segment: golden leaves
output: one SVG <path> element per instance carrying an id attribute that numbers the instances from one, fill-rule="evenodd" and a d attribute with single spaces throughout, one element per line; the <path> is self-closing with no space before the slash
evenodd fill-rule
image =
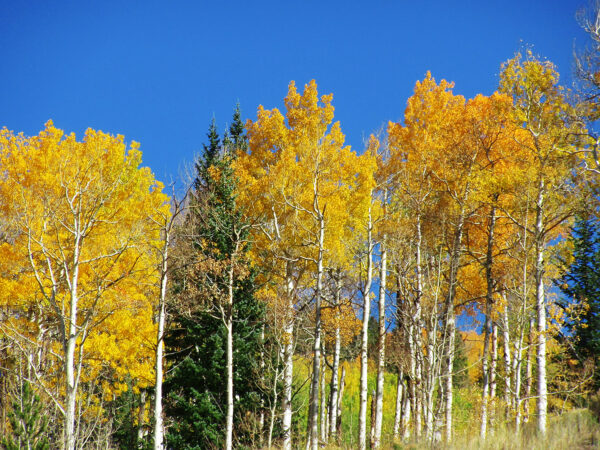
<path id="1" fill-rule="evenodd" d="M 84 381 L 110 367 L 114 374 L 115 390 L 126 375 L 146 385 L 152 377 L 152 349 L 149 344 L 155 335 L 152 306 L 156 277 L 157 255 L 150 248 L 160 237 L 156 221 L 169 214 L 168 197 L 161 192 L 162 188 L 148 168 L 140 168 L 141 154 L 137 142 L 127 146 L 123 137 L 88 129 L 80 142 L 73 133 L 67 135 L 49 121 L 39 135 L 29 138 L 3 129 L 0 133 L 0 165 L 4 168 L 0 184 L 0 207 L 10 239 L 1 245 L 0 280 L 0 304 L 11 305 L 15 313 L 54 328 L 53 337 L 68 336 L 72 302 L 77 306 L 77 346 L 86 345 L 83 354 Z M 64 357 L 62 344 L 56 347 L 55 367 L 57 376 Z M 36 310 L 35 317 L 22 312 Z"/>

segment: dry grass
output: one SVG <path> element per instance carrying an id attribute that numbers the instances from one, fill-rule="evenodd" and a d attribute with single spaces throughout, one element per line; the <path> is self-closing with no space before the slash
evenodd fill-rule
<path id="1" fill-rule="evenodd" d="M 564 450 L 583 450 L 600 449 L 600 425 L 591 412 L 585 408 L 568 412 L 558 417 L 554 417 L 549 421 L 547 434 L 543 437 L 537 434 L 534 424 L 526 425 L 518 436 L 511 428 L 498 429 L 489 435 L 487 439 L 459 437 L 449 446 L 439 444 L 423 443 L 395 443 L 385 448 L 396 450 Z M 349 449 L 352 447 L 343 447 L 327 446 L 327 449 Z"/>
<path id="2" fill-rule="evenodd" d="M 546 436 L 541 436 L 536 432 L 534 424 L 530 424 L 524 427 L 521 433 L 517 435 L 511 428 L 497 429 L 484 440 L 478 438 L 464 439 L 458 438 L 450 446 L 434 445 L 396 444 L 391 448 L 405 450 L 412 449 L 416 450 L 437 449 L 460 450 L 464 449 L 491 450 L 563 450 L 596 449 L 600 448 L 600 426 L 595 418 L 589 410 L 581 409 L 571 411 L 560 416 L 552 418 L 549 422 Z"/>

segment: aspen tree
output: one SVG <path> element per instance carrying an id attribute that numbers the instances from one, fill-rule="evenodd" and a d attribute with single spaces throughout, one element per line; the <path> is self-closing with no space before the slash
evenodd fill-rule
<path id="1" fill-rule="evenodd" d="M 62 366 L 60 385 L 63 391 L 53 395 L 46 385 L 46 390 L 64 417 L 64 448 L 71 450 L 79 446 L 76 419 L 80 383 L 89 369 L 93 372 L 93 361 L 88 360 L 89 352 L 119 353 L 109 342 L 107 331 L 114 327 L 132 326 L 136 318 L 147 318 L 148 325 L 139 324 L 138 338 L 133 337 L 138 347 L 138 357 L 147 349 L 138 339 L 144 339 L 147 332 L 156 333 L 151 323 L 151 305 L 140 288 L 147 285 L 143 280 L 153 282 L 156 275 L 151 269 L 157 262 L 145 249 L 142 243 L 157 239 L 157 231 L 152 228 L 148 215 L 153 205 L 167 203 L 167 197 L 160 192 L 162 188 L 148 169 L 140 168 L 141 154 L 135 142 L 127 149 L 122 136 L 114 136 L 88 129 L 82 142 L 78 142 L 74 134 L 66 136 L 49 121 L 40 135 L 30 138 L 14 134 L 4 129 L 0 133 L 1 164 L 4 170 L 0 186 L 0 195 L 3 212 L 19 235 L 12 248 L 30 267 L 23 275 L 22 283 L 36 286 L 37 295 L 19 299 L 13 307 L 26 308 L 36 305 L 51 321 L 58 344 L 56 355 Z M 127 370 L 127 363 L 118 368 L 118 354 L 106 359 L 123 373 Z"/>
<path id="2" fill-rule="evenodd" d="M 340 238 L 353 222 L 358 223 L 365 217 L 373 184 L 374 161 L 370 156 L 359 157 L 344 145 L 344 137 L 338 122 L 333 123 L 332 95 L 318 96 L 315 80 L 306 85 L 302 94 L 297 93 L 295 83 L 291 83 L 285 100 L 286 112 L 285 118 L 277 109 L 270 111 L 259 108 L 257 122 L 248 121 L 249 151 L 239 162 L 240 177 L 248 182 L 248 193 L 261 186 L 259 206 L 263 208 L 262 217 L 274 217 L 271 227 L 275 234 L 281 235 L 284 224 L 286 236 L 281 239 L 281 244 L 294 250 L 296 259 L 314 266 L 316 282 L 310 286 L 314 294 L 314 324 L 313 363 L 308 422 L 308 443 L 311 448 L 317 448 L 319 441 L 318 426 L 319 382 L 321 370 L 322 306 L 324 291 L 324 275 L 330 261 L 344 260 L 344 246 Z M 262 175 L 268 181 L 265 186 L 257 177 Z M 246 199 L 255 203 L 258 198 L 247 195 Z M 284 435 L 288 433 L 284 410 Z M 291 445 L 291 441 L 285 436 L 284 447 Z M 287 258 L 287 262 L 293 262 L 293 258 Z M 262 164 L 270 161 L 268 167 Z"/>
<path id="3" fill-rule="evenodd" d="M 565 200 L 571 197 L 568 193 L 572 186 L 568 179 L 577 160 L 573 154 L 571 136 L 579 131 L 570 120 L 574 113 L 566 98 L 566 93 L 558 84 L 558 74 L 550 62 L 538 60 L 529 50 L 524 59 L 520 54 L 503 64 L 500 79 L 500 90 L 514 98 L 514 122 L 520 125 L 523 131 L 518 140 L 523 152 L 527 153 L 526 167 L 522 173 L 524 178 L 533 180 L 531 197 L 535 199 L 534 214 L 534 223 L 524 230 L 532 236 L 535 249 L 534 273 L 535 281 L 535 301 L 537 328 L 537 426 L 540 433 L 546 434 L 547 415 L 546 340 L 547 329 L 545 281 L 546 263 L 545 253 L 547 244 L 557 233 L 574 211 L 570 202 Z M 521 227 L 525 226 L 515 218 L 515 223 Z"/>

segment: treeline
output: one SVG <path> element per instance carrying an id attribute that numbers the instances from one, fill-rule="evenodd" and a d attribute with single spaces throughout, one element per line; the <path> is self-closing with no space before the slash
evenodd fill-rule
<path id="1" fill-rule="evenodd" d="M 0 378 L 3 445 L 7 448 L 156 448 L 311 447 L 344 442 L 350 432 L 359 448 L 379 448 L 393 440 L 453 441 L 456 379 L 470 369 L 458 354 L 463 347 L 460 333 L 468 316 L 480 326 L 482 346 L 478 359 L 479 433 L 484 439 L 490 427 L 510 426 L 518 433 L 523 423 L 534 421 L 540 433 L 546 433 L 547 415 L 574 406 L 590 388 L 598 387 L 599 310 L 597 206 L 598 173 L 597 142 L 588 125 L 597 118 L 597 77 L 591 76 L 582 97 L 561 87 L 554 66 L 528 52 L 503 63 L 497 93 L 468 99 L 453 93 L 453 84 L 428 75 L 416 84 L 401 123 L 390 122 L 384 132 L 371 136 L 360 155 L 345 144 L 340 122 L 335 122 L 331 95 L 319 96 L 313 80 L 300 93 L 292 81 L 283 112 L 259 107 L 256 119 L 243 124 L 238 107 L 226 133 L 220 137 L 214 121 L 186 193 L 169 195 L 142 162 L 137 143 L 127 147 L 122 137 L 88 129 L 81 143 L 49 122 L 39 136 L 29 137 L 3 129 L 0 133 L 0 306 Z M 342 427 L 345 375 L 341 362 L 357 360 L 361 366 L 358 401 L 351 424 Z M 383 429 L 385 374 L 396 374 L 393 428 Z M 296 365 L 310 359 L 311 372 L 304 378 Z M 591 70 L 582 56 L 578 60 L 582 78 Z M 373 392 L 368 391 L 369 370 L 377 376 Z"/>

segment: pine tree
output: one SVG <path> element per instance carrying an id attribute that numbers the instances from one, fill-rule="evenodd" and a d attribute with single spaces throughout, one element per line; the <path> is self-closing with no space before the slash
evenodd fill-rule
<path id="1" fill-rule="evenodd" d="M 594 358 L 596 368 L 598 369 L 598 355 L 600 355 L 600 232 L 598 223 L 595 219 L 582 217 L 576 221 L 570 238 L 573 244 L 573 261 L 569 266 L 564 265 L 565 272 L 556 282 L 565 296 L 560 303 L 567 311 L 577 311 L 577 315 L 567 322 L 567 328 L 574 339 L 574 348 L 579 358 Z M 596 383 L 600 385 L 600 377 L 596 377 Z M 585 304 L 584 309 L 578 308 Z"/>
<path id="2" fill-rule="evenodd" d="M 12 403 L 12 411 L 8 413 L 9 420 L 12 430 L 12 435 L 9 434 L 2 439 L 2 446 L 8 450 L 17 450 L 23 448 L 34 450 L 49 450 L 49 443 L 45 433 L 48 427 L 48 418 L 42 413 L 43 405 L 27 381 L 22 384 L 22 391 L 19 396 Z"/>
<path id="3" fill-rule="evenodd" d="M 239 237 L 244 242 L 237 260 L 237 271 L 248 274 L 235 278 L 231 312 L 220 302 L 226 282 L 225 272 L 206 268 L 227 266 L 234 251 L 234 230 L 244 229 L 242 215 L 236 204 L 236 181 L 232 166 L 236 148 L 245 142 L 241 120 L 237 114 L 228 136 L 224 138 L 222 147 L 214 121 L 208 131 L 209 144 L 204 146 L 204 154 L 197 162 L 192 209 L 187 219 L 191 224 L 194 236 L 193 249 L 196 261 L 211 262 L 186 281 L 194 284 L 193 289 L 178 286 L 180 296 L 192 294 L 196 307 L 191 314 L 176 312 L 174 319 L 175 325 L 165 340 L 168 353 L 173 353 L 170 363 L 174 368 L 165 383 L 166 413 L 172 422 L 166 437 L 169 448 L 223 448 L 225 440 L 225 415 L 227 407 L 226 388 L 226 316 L 230 313 L 233 324 L 233 342 L 235 439 L 239 444 L 250 443 L 260 399 L 258 382 L 261 330 L 264 319 L 264 306 L 254 298 L 255 274 L 247 256 L 246 231 Z"/>

